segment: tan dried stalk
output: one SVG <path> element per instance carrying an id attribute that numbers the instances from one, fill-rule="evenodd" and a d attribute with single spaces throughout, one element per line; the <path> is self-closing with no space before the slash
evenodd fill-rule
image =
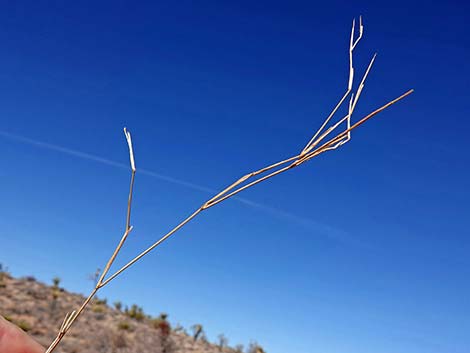
<path id="1" fill-rule="evenodd" d="M 355 93 L 352 94 L 354 78 L 353 52 L 363 35 L 363 29 L 362 18 L 359 20 L 359 35 L 355 39 L 355 21 L 353 20 L 350 39 L 349 52 L 349 77 L 346 91 L 317 131 L 299 154 L 275 163 L 243 176 L 206 202 L 180 223 L 157 241 L 111 275 L 105 279 L 115 259 L 133 228 L 130 224 L 131 218 L 131 208 L 134 182 L 136 170 L 131 135 L 124 127 L 125 136 L 128 144 L 131 170 L 130 186 L 128 199 L 125 230 L 123 235 L 103 270 L 95 287 L 80 307 L 66 315 L 57 335 L 45 352 L 49 353 L 54 350 L 98 291 L 143 257 L 154 249 L 203 211 L 208 209 L 250 187 L 300 165 L 327 151 L 335 149 L 349 141 L 351 137 L 351 131 L 358 127 L 385 109 L 411 94 L 413 90 L 408 91 L 395 99 L 387 103 L 351 125 L 351 117 L 364 87 L 365 82 L 377 55 L 373 56 L 367 68 Z M 325 130 L 328 124 L 350 94 L 348 113 Z M 338 133 L 338 129 L 345 122 L 346 128 Z M 250 178 L 255 180 L 247 182 Z"/>

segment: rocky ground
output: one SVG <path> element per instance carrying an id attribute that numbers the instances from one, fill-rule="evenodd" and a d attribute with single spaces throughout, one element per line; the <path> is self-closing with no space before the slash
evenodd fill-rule
<path id="1" fill-rule="evenodd" d="M 138 318 L 130 317 L 129 312 L 112 308 L 102 301 L 95 300 L 77 321 L 55 352 L 68 353 L 143 353 L 149 352 L 158 353 L 231 353 L 241 352 L 241 348 L 237 349 L 215 345 L 199 338 L 196 340 L 190 335 L 181 330 L 173 328 L 166 333 L 157 320 L 146 317 Z M 5 273 L 0 280 L 0 314 L 26 331 L 45 347 L 52 341 L 65 314 L 77 308 L 86 299 L 81 295 L 70 293 L 57 286 L 49 286 L 37 281 L 32 277 L 16 279 Z"/>

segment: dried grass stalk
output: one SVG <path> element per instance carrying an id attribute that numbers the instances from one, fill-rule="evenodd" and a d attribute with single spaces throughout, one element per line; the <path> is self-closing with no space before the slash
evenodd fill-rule
<path id="1" fill-rule="evenodd" d="M 291 157 L 267 166 L 243 176 L 207 201 L 174 228 L 111 275 L 106 278 L 114 261 L 132 230 L 131 221 L 131 208 L 134 182 L 136 170 L 131 134 L 124 128 L 125 135 L 129 149 L 131 173 L 126 219 L 125 231 L 100 276 L 95 287 L 83 303 L 77 310 L 67 313 L 56 337 L 45 352 L 50 353 L 54 350 L 95 295 L 101 288 L 108 284 L 123 272 L 162 243 L 203 211 L 208 209 L 252 186 L 296 167 L 327 151 L 336 149 L 351 140 L 352 131 L 385 109 L 411 94 L 414 90 L 410 90 L 373 111 L 355 123 L 351 125 L 351 118 L 364 87 L 366 79 L 375 61 L 376 53 L 371 59 L 355 92 L 353 92 L 353 87 L 355 71 L 353 64 L 353 53 L 363 35 L 363 28 L 362 18 L 359 18 L 359 35 L 355 39 L 355 32 L 356 24 L 354 19 L 352 25 L 349 48 L 349 76 L 346 90 L 318 130 L 300 152 Z M 332 119 L 346 100 L 349 95 L 348 113 L 331 125 Z M 346 128 L 340 128 L 343 124 Z"/>

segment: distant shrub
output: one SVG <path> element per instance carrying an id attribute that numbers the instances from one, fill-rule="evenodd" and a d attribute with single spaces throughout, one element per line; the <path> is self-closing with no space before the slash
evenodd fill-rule
<path id="1" fill-rule="evenodd" d="M 15 324 L 21 329 L 26 332 L 30 331 L 31 330 L 31 326 L 28 322 L 21 320 L 19 321 L 14 321 Z"/>
<path id="2" fill-rule="evenodd" d="M 27 321 L 21 320 L 15 320 L 13 317 L 9 316 L 5 315 L 7 316 L 3 316 L 4 319 L 14 324 L 24 331 L 27 332 L 31 330 L 31 326 Z"/>
<path id="3" fill-rule="evenodd" d="M 102 299 L 97 298 L 96 297 L 95 302 L 97 305 L 101 305 L 106 306 L 107 304 L 107 300 L 106 298 Z"/>
<path id="4" fill-rule="evenodd" d="M 120 301 L 116 301 L 115 303 L 114 301 L 114 306 L 116 310 L 121 311 L 122 309 L 122 303 Z"/>
<path id="5" fill-rule="evenodd" d="M 170 336 L 171 330 L 171 326 L 167 319 L 168 315 L 165 313 L 160 313 L 159 317 L 151 319 L 151 323 L 153 327 L 157 330 L 160 340 L 160 349 L 162 353 L 170 353 L 175 351 L 174 343 Z"/>
<path id="6" fill-rule="evenodd" d="M 100 304 L 94 303 L 92 306 L 92 311 L 96 313 L 103 313 L 105 312 L 105 308 L 104 306 Z"/>
<path id="7" fill-rule="evenodd" d="M 120 321 L 118 324 L 118 328 L 119 330 L 130 331 L 132 328 L 131 324 L 129 322 L 125 321 Z"/>
<path id="8" fill-rule="evenodd" d="M 151 320 L 152 325 L 154 328 L 159 330 L 161 336 L 164 337 L 168 337 L 170 333 L 171 329 L 170 323 L 167 320 L 168 315 L 165 313 L 161 313 L 159 317 Z"/>
<path id="9" fill-rule="evenodd" d="M 143 311 L 143 309 L 135 304 L 133 304 L 130 309 L 127 310 L 126 315 L 138 321 L 141 321 L 146 317 Z"/>

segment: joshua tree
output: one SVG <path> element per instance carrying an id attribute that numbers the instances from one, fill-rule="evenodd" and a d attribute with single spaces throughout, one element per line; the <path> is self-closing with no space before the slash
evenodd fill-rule
<path id="1" fill-rule="evenodd" d="M 58 277 L 55 277 L 52 279 L 53 283 L 53 287 L 58 288 L 61 281 L 62 280 Z"/>
<path id="2" fill-rule="evenodd" d="M 204 333 L 203 328 L 204 327 L 200 324 L 193 324 L 195 325 L 191 326 L 191 330 L 193 331 L 193 337 L 194 341 L 198 341 L 196 340 Z"/>
<path id="3" fill-rule="evenodd" d="M 57 276 L 52 279 L 53 285 L 51 289 L 52 298 L 52 302 L 51 300 L 50 305 L 51 315 L 54 315 L 57 307 L 57 302 L 60 295 L 61 289 L 60 291 L 59 285 L 61 281 L 61 279 Z"/>
<path id="4" fill-rule="evenodd" d="M 224 334 L 219 334 L 218 337 L 218 345 L 219 351 L 222 351 L 228 344 L 228 340 L 225 336 Z"/>

